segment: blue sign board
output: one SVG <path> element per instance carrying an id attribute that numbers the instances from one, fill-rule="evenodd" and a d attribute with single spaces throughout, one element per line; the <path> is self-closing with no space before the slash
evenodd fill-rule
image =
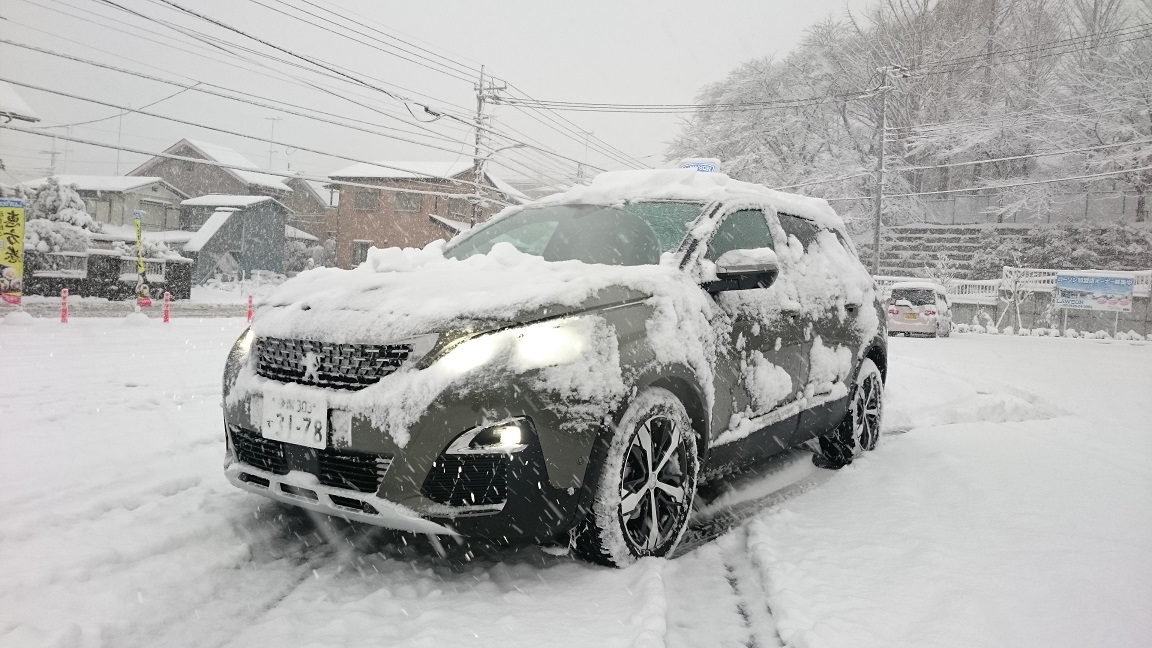
<path id="1" fill-rule="evenodd" d="M 1086 310 L 1122 312 L 1131 312 L 1136 277 L 1130 273 L 1123 273 L 1062 271 L 1057 273 L 1054 305 L 1059 308 Z"/>

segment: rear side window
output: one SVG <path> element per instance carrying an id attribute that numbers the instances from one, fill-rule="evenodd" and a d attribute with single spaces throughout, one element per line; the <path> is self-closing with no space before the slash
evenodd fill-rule
<path id="1" fill-rule="evenodd" d="M 799 217 L 784 213 L 778 213 L 779 219 L 783 230 L 788 234 L 797 238 L 807 251 L 812 243 L 816 241 L 818 230 L 815 224 Z"/>
<path id="2" fill-rule="evenodd" d="M 773 248 L 773 242 L 770 230 L 764 213 L 759 210 L 741 210 L 729 214 L 717 229 L 709 245 L 706 258 L 714 261 L 730 250 L 743 249 Z"/>

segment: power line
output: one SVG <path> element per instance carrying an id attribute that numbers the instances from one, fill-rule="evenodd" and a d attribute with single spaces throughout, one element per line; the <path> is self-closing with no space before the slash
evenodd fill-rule
<path id="1" fill-rule="evenodd" d="M 1001 189 L 1080 180 L 1087 180 L 1105 177 L 1148 171 L 1152 171 L 1152 166 L 1145 166 L 1130 169 L 1043 180 L 1029 181 L 1009 184 L 974 187 L 926 192 L 915 192 L 899 194 L 885 194 L 883 198 L 910 197 L 970 192 L 978 192 L 993 189 Z M 838 201 L 871 200 L 874 196 L 853 196 L 851 197 L 840 197 L 824 198 L 827 202 Z"/>
<path id="2" fill-rule="evenodd" d="M 125 74 L 198 92 L 242 103 L 279 111 L 309 119 L 330 124 L 357 131 L 364 132 L 437 150 L 456 153 L 456 150 L 387 133 L 308 114 L 290 109 L 295 107 L 325 115 L 335 114 L 268 99 L 272 104 L 248 100 L 211 90 L 206 87 L 188 86 L 169 80 L 54 51 L 0 38 L 0 43 L 6 44 Z M 203 86 L 220 88 L 229 92 L 246 93 L 198 81 Z M 376 128 L 406 132 L 381 126 Z M 446 141 L 459 142 L 445 138 Z M 550 151 L 543 151 L 554 156 Z M 292 108 L 283 108 L 288 105 Z"/>
<path id="3" fill-rule="evenodd" d="M 1152 139 L 1144 139 L 1125 142 L 1101 145 L 1072 149 L 1068 149 L 1053 151 L 1048 151 L 998 158 L 951 163 L 936 165 L 901 167 L 890 170 L 895 171 L 903 171 L 926 170 L 940 168 L 950 168 L 1024 159 L 1065 155 L 1075 153 L 1106 149 L 1132 145 L 1147 144 L 1152 144 Z"/>
<path id="4" fill-rule="evenodd" d="M 1149 37 L 1152 33 L 1152 23 L 1124 29 L 1137 29 L 1133 32 L 1121 35 L 1126 37 L 1104 42 L 1093 43 L 1086 41 L 1086 46 L 1077 46 L 1053 44 L 1046 47 L 1036 47 L 1031 51 L 1020 54 L 1014 54 L 1000 60 L 993 60 L 981 65 L 962 65 L 942 66 L 938 69 L 930 68 L 923 71 L 914 71 L 910 73 L 910 77 L 920 77 L 964 71 L 966 72 L 1011 63 L 1029 62 L 1051 57 L 1079 52 L 1083 52 L 1109 45 L 1116 45 Z M 988 58 L 999 58 L 999 53 L 992 53 Z M 1089 39 L 1088 35 L 1078 39 Z"/>
<path id="5" fill-rule="evenodd" d="M 319 150 L 300 145 L 281 142 L 284 146 L 334 158 L 413 174 L 464 185 L 474 186 L 478 188 L 483 186 L 474 182 L 466 181 L 444 176 L 440 176 L 420 172 L 379 162 L 365 160 Z M 184 125 L 191 126 L 266 143 L 275 144 L 273 140 L 176 118 L 157 114 L 138 109 L 134 112 L 147 116 L 161 119 Z M 79 100 L 107 107 L 125 110 L 128 108 L 110 103 L 15 80 L 10 78 L 0 77 L 0 80 L 15 85 L 68 98 Z M 416 182 L 424 182 L 417 177 Z M 49 134 L 45 136 L 54 136 Z"/>
<path id="6" fill-rule="evenodd" d="M 873 172 L 861 172 L 853 174 L 820 180 L 810 181 L 802 183 L 782 186 L 771 188 L 774 190 L 779 190 L 790 189 L 820 184 L 826 184 L 863 176 L 871 176 Z"/>
<path id="7" fill-rule="evenodd" d="M 381 45 L 379 46 L 339 33 L 332 29 L 284 11 L 276 9 L 258 0 L 248 0 L 253 3 L 280 14 L 294 19 L 326 32 L 338 35 L 351 41 L 359 43 L 381 52 L 445 75 L 455 79 L 470 82 L 472 80 L 457 70 L 427 57 L 409 52 L 388 44 L 378 39 L 346 26 L 339 25 L 340 28 L 352 33 L 371 38 Z M 336 26 L 336 22 L 304 9 L 299 8 L 281 0 L 272 0 L 277 3 L 322 21 Z M 416 58 L 409 58 L 391 50 L 400 50 Z M 420 59 L 426 62 L 421 64 Z M 441 66 L 439 68 L 431 65 Z"/>

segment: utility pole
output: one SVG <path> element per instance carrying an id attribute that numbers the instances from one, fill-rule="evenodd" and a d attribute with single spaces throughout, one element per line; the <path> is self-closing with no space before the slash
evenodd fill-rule
<path id="1" fill-rule="evenodd" d="M 486 87 L 485 74 L 485 66 L 481 65 L 478 85 L 475 86 L 477 94 L 477 109 L 475 121 L 474 161 L 474 186 L 470 226 L 475 226 L 480 218 L 482 197 L 480 191 L 483 174 L 483 165 L 489 156 L 481 156 L 480 154 L 485 116 L 484 112 L 486 101 L 489 97 L 488 92 L 494 93 L 506 88 L 506 86 L 496 87 L 494 83 L 489 82 Z"/>
<path id="2" fill-rule="evenodd" d="M 263 118 L 271 122 L 271 126 L 270 141 L 268 159 L 268 169 L 271 170 L 274 147 L 274 132 L 276 123 L 283 118 L 276 116 Z"/>
<path id="3" fill-rule="evenodd" d="M 56 137 L 53 137 L 51 150 L 44 151 L 40 151 L 40 153 L 50 155 L 50 162 L 48 171 L 48 175 L 52 176 L 56 174 L 56 161 L 59 154 L 57 150 L 57 141 Z"/>
<path id="4" fill-rule="evenodd" d="M 896 65 L 888 65 L 879 69 L 882 75 L 881 83 L 879 87 L 881 102 L 878 130 L 878 155 L 875 179 L 873 252 L 872 272 L 874 276 L 880 273 L 882 211 L 883 205 L 887 128 L 887 96 L 891 88 L 888 84 L 888 77 L 891 72 L 897 71 L 906 73 L 906 68 Z"/>

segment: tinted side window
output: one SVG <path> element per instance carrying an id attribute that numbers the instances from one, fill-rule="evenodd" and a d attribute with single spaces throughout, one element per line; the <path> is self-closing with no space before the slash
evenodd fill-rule
<path id="1" fill-rule="evenodd" d="M 728 215 L 718 228 L 709 245 L 706 258 L 715 261 L 726 252 L 736 249 L 774 248 L 770 230 L 763 212 L 759 210 L 741 210 Z"/>
<path id="2" fill-rule="evenodd" d="M 778 215 L 782 227 L 786 233 L 797 238 L 807 251 L 810 245 L 816 241 L 818 229 L 814 224 L 804 219 L 785 213 L 779 213 Z"/>

